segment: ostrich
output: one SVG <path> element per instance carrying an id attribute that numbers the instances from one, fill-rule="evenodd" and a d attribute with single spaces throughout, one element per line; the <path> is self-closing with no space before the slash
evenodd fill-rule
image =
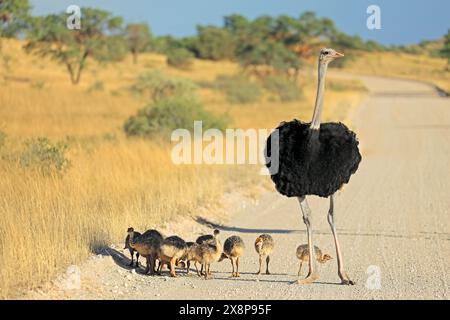
<path id="1" fill-rule="evenodd" d="M 328 220 L 333 236 L 336 249 L 338 272 L 342 284 L 349 285 L 354 285 L 344 270 L 343 260 L 335 226 L 334 197 L 335 192 L 348 182 L 351 175 L 355 173 L 361 160 L 355 133 L 350 130 L 342 123 L 321 123 L 325 85 L 325 78 L 329 62 L 344 56 L 332 49 L 321 49 L 318 64 L 318 85 L 314 111 L 311 123 L 305 123 L 295 119 L 289 122 L 282 122 L 278 127 L 269 137 L 266 143 L 266 164 L 278 192 L 288 197 L 297 197 L 303 216 L 307 231 L 309 254 L 309 261 L 313 262 L 315 255 L 312 239 L 311 211 L 305 196 L 314 195 L 330 199 L 330 205 L 328 213 Z M 298 284 L 308 284 L 319 278 L 314 263 L 310 263 L 308 274 L 305 279 L 299 279 Z"/>
<path id="2" fill-rule="evenodd" d="M 244 242 L 241 237 L 234 235 L 228 238 L 227 238 L 224 244 L 222 256 L 218 259 L 220 263 L 223 259 L 229 258 L 231 262 L 232 266 L 232 277 L 240 277 L 239 270 L 239 263 L 240 257 L 244 254 L 245 246 Z M 234 268 L 236 264 L 236 269 Z"/>

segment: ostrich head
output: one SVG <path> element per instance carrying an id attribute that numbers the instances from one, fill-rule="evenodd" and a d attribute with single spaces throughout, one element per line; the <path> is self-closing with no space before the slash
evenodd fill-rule
<path id="1" fill-rule="evenodd" d="M 332 259 L 332 257 L 328 254 L 324 254 L 320 260 L 319 262 L 322 263 L 324 263 Z"/>
<path id="2" fill-rule="evenodd" d="M 228 259 L 228 256 L 224 253 L 222 253 L 218 261 L 219 262 L 223 261 L 224 259 Z"/>
<path id="3" fill-rule="evenodd" d="M 260 250 L 262 246 L 264 241 L 263 238 L 259 237 L 258 237 L 255 242 L 255 247 L 256 247 Z"/>
<path id="4" fill-rule="evenodd" d="M 320 51 L 319 60 L 321 64 L 327 64 L 332 61 L 338 58 L 344 57 L 344 55 L 338 52 L 333 49 L 329 48 L 324 48 Z"/>
<path id="5" fill-rule="evenodd" d="M 133 227 L 129 227 L 127 230 L 128 235 L 129 234 L 134 233 L 134 228 Z"/>

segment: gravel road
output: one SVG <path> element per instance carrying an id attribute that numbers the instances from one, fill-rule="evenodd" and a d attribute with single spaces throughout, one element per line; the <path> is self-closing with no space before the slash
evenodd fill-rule
<path id="1" fill-rule="evenodd" d="M 450 100 L 439 97 L 430 86 L 416 82 L 370 77 L 359 77 L 370 90 L 370 94 L 354 115 L 353 128 L 358 135 L 363 155 L 363 160 L 357 173 L 338 195 L 336 199 L 337 224 L 347 272 L 356 282 L 356 286 L 341 286 L 337 275 L 336 258 L 319 267 L 320 277 L 313 285 L 295 285 L 298 262 L 295 255 L 296 246 L 306 242 L 305 228 L 297 201 L 283 197 L 275 193 L 266 193 L 255 203 L 242 203 L 222 226 L 222 239 L 234 234 L 242 237 L 246 244 L 246 253 L 241 262 L 241 278 L 230 278 L 231 264 L 227 260 L 212 266 L 214 279 L 206 281 L 191 273 L 188 277 L 181 271 L 178 278 L 142 276 L 142 269 L 132 270 L 127 267 L 128 254 L 117 248 L 108 248 L 108 254 L 94 256 L 79 267 L 81 271 L 81 288 L 68 290 L 67 284 L 60 284 L 60 289 L 30 293 L 30 298 L 105 299 L 427 299 L 449 299 L 450 265 Z M 326 217 L 329 202 L 325 199 L 310 197 L 309 202 L 313 213 L 314 243 L 335 258 L 333 241 Z M 270 233 L 275 239 L 276 247 L 271 260 L 271 275 L 254 275 L 258 268 L 258 259 L 253 246 L 255 238 L 262 233 Z M 203 232 L 207 230 L 205 226 L 198 225 Z"/>

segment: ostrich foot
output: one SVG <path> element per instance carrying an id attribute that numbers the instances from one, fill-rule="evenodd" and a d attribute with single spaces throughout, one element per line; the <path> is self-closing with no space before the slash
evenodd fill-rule
<path id="1" fill-rule="evenodd" d="M 355 285 L 355 282 L 351 280 L 350 279 L 346 273 L 345 272 L 340 274 L 339 275 L 340 279 L 341 277 L 341 284 L 344 285 Z"/>
<path id="2" fill-rule="evenodd" d="M 297 282 L 299 284 L 311 284 L 320 277 L 318 275 L 317 273 L 312 273 L 314 274 L 308 274 L 308 276 L 306 278 L 302 279 L 298 279 Z"/>
<path id="3" fill-rule="evenodd" d="M 355 285 L 355 282 L 349 279 L 342 279 L 341 282 L 342 285 Z"/>
<path id="4" fill-rule="evenodd" d="M 260 275 L 261 273 L 261 271 L 259 271 L 254 274 L 256 275 Z"/>

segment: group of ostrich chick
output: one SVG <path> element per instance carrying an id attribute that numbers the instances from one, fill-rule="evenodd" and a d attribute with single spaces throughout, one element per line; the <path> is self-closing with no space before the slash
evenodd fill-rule
<path id="1" fill-rule="evenodd" d="M 191 263 L 193 263 L 198 276 L 207 279 L 211 278 L 211 274 L 210 265 L 215 262 L 220 262 L 226 259 L 231 261 L 232 268 L 231 277 L 240 277 L 239 268 L 239 264 L 240 258 L 244 255 L 245 247 L 244 241 L 241 237 L 234 235 L 227 238 L 222 246 L 220 239 L 219 240 L 220 231 L 216 229 L 213 234 L 203 235 L 197 238 L 195 242 L 186 242 L 181 238 L 177 236 L 170 236 L 165 238 L 159 231 L 152 229 L 147 231 L 142 234 L 129 227 L 124 249 L 129 249 L 131 259 L 130 266 L 139 267 L 139 257 L 142 256 L 146 258 L 146 268 L 145 273 L 152 275 L 156 274 L 161 275 L 162 268 L 165 266 L 169 267 L 171 277 L 177 277 L 175 267 L 186 268 L 186 274 L 189 274 Z M 254 245 L 256 251 L 259 256 L 259 270 L 255 273 L 259 276 L 262 272 L 264 259 L 266 263 L 266 274 L 270 274 L 269 269 L 270 257 L 274 249 L 274 241 L 271 235 L 267 234 L 262 234 L 256 238 Z M 298 275 L 301 275 L 302 264 L 305 262 L 309 263 L 308 245 L 298 245 L 296 252 L 297 257 L 300 261 Z M 316 258 L 319 263 L 324 263 L 331 259 L 331 255 L 323 254 L 319 248 L 315 247 Z M 197 263 L 200 264 L 201 268 L 199 271 Z M 134 257 L 136 253 L 136 262 L 134 262 Z"/>
<path id="2" fill-rule="evenodd" d="M 329 63 L 344 56 L 333 49 L 324 48 L 320 52 L 318 60 L 318 86 L 313 116 L 311 122 L 303 122 L 297 119 L 287 122 L 282 122 L 268 137 L 265 150 L 266 164 L 277 191 L 286 197 L 297 197 L 307 231 L 308 244 L 299 247 L 297 254 L 301 261 L 309 261 L 309 271 L 306 278 L 297 280 L 299 284 L 309 284 L 318 278 L 314 258 L 322 262 L 330 259 L 330 255 L 323 255 L 317 247 L 313 245 L 312 212 L 305 197 L 312 195 L 330 199 L 328 219 L 334 239 L 339 277 L 343 285 L 355 285 L 345 271 L 341 250 L 338 239 L 335 222 L 335 193 L 345 184 L 349 182 L 351 175 L 356 172 L 362 158 L 358 148 L 358 141 L 355 134 L 342 123 L 320 123 L 323 107 L 326 75 Z M 242 240 L 236 236 L 230 238 L 225 241 L 222 253 L 217 237 L 213 236 L 207 242 L 187 243 L 175 236 L 163 239 L 157 231 L 151 230 L 152 236 L 141 235 L 136 237 L 136 233 L 130 232 L 130 247 L 148 258 L 147 272 L 154 273 L 156 257 L 160 260 L 159 269 L 165 264 L 170 264 L 171 275 L 175 275 L 174 267 L 177 261 L 186 260 L 188 268 L 191 260 L 202 264 L 206 278 L 209 274 L 209 267 L 212 262 L 225 258 L 231 258 L 233 266 L 233 276 L 239 276 L 239 249 L 243 244 Z M 269 254 L 263 252 L 272 237 L 262 234 L 256 241 L 255 246 L 260 255 L 260 270 L 262 263 L 263 255 L 266 255 L 267 268 L 269 263 Z"/>

